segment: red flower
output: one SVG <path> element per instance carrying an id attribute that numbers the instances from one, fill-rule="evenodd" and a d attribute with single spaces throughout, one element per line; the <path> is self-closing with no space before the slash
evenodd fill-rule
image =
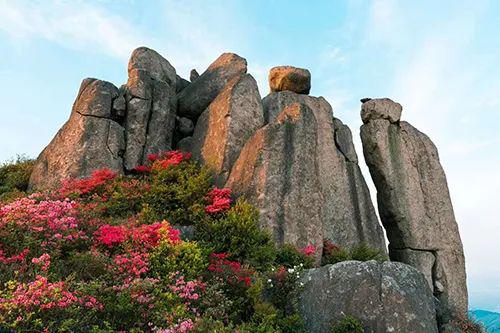
<path id="1" fill-rule="evenodd" d="M 148 153 L 147 158 L 150 162 L 153 162 L 157 160 L 158 158 L 158 154 L 149 154 Z"/>
<path id="2" fill-rule="evenodd" d="M 147 173 L 151 172 L 151 167 L 144 165 L 140 165 L 133 168 L 133 170 L 134 172 L 139 173 Z"/>
<path id="3" fill-rule="evenodd" d="M 309 245 L 305 247 L 306 248 L 301 249 L 301 252 L 305 254 L 306 256 L 310 256 L 315 254 L 316 249 L 315 248 L 313 245 Z"/>
<path id="4" fill-rule="evenodd" d="M 231 190 L 227 188 L 220 189 L 215 187 L 207 196 L 207 198 L 211 203 L 205 207 L 205 211 L 210 214 L 214 214 L 225 211 L 229 209 L 232 202 L 231 197 L 230 199 L 231 194 Z"/>
<path id="5" fill-rule="evenodd" d="M 95 236 L 96 240 L 101 244 L 111 247 L 120 244 L 126 240 L 127 236 L 127 229 L 123 226 L 117 226 L 103 225 L 96 231 Z"/>
<path id="6" fill-rule="evenodd" d="M 117 177 L 117 173 L 108 169 L 101 169 L 93 172 L 91 177 L 80 179 L 69 179 L 63 180 L 63 184 L 60 190 L 61 197 L 65 197 L 71 194 L 77 194 L 81 195 L 86 194 L 93 191 L 98 187 L 105 184 L 107 182 Z"/>

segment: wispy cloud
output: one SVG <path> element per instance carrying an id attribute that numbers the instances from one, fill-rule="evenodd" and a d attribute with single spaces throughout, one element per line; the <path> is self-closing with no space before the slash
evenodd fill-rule
<path id="1" fill-rule="evenodd" d="M 101 7 L 83 2 L 59 2 L 49 1 L 42 3 L 26 1 L 2 1 L 0 8 L 0 30 L 12 37 L 17 42 L 28 42 L 32 39 L 41 38 L 65 47 L 92 52 L 99 52 L 124 60 L 128 58 L 132 50 L 146 41 L 128 21 L 112 13 L 106 11 Z"/>

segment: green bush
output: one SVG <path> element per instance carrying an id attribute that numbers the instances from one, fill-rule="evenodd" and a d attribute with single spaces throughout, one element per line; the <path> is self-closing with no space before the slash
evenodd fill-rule
<path id="1" fill-rule="evenodd" d="M 154 169 L 152 172 L 151 186 L 145 194 L 143 203 L 148 205 L 156 214 L 158 220 L 166 219 L 172 224 L 188 225 L 204 217 L 205 196 L 210 191 L 212 183 L 212 179 L 208 169 L 190 161 L 184 161 L 179 164 L 163 169 Z"/>
<path id="2" fill-rule="evenodd" d="M 285 245 L 279 248 L 277 252 L 276 259 L 275 263 L 279 266 L 283 266 L 287 268 L 291 268 L 293 267 L 302 265 L 304 269 L 312 268 L 314 265 L 314 257 L 306 255 L 300 251 L 294 246 L 289 244 L 285 244 Z"/>
<path id="3" fill-rule="evenodd" d="M 177 244 L 174 244 L 169 241 L 163 241 L 160 245 L 156 247 L 150 257 L 150 267 L 152 275 L 166 279 L 172 274 L 179 271 L 182 274 L 188 279 L 195 279 L 203 273 L 207 266 L 207 258 L 196 242 L 181 242 Z"/>
<path id="4" fill-rule="evenodd" d="M 196 226 L 197 231 L 196 236 L 202 243 L 208 246 L 216 253 L 228 253 L 232 259 L 252 266 L 258 270 L 262 270 L 271 265 L 275 258 L 275 248 L 269 234 L 261 230 L 258 225 L 258 210 L 243 200 L 238 200 L 234 206 L 229 210 L 225 216 L 218 220 L 212 219 L 207 219 Z"/>
<path id="5" fill-rule="evenodd" d="M 0 165 L 0 200 L 6 200 L 14 194 L 18 193 L 14 196 L 19 196 L 23 192 L 27 191 L 29 180 L 35 161 L 19 154 L 16 159 L 4 163 Z"/>
<path id="6" fill-rule="evenodd" d="M 359 320 L 351 316 L 345 316 L 344 318 L 337 322 L 332 325 L 331 329 L 331 333 L 364 333 L 364 329 L 362 325 Z"/>
<path id="7" fill-rule="evenodd" d="M 363 243 L 359 245 L 352 248 L 350 252 L 350 256 L 351 260 L 364 261 L 375 260 L 380 261 L 384 261 L 388 260 L 388 258 L 381 250 L 369 247 L 367 244 Z"/>

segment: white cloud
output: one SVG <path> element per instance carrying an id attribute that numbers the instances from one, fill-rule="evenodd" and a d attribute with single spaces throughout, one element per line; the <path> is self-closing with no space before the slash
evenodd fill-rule
<path id="1" fill-rule="evenodd" d="M 112 13 L 106 12 L 102 8 L 83 2 L 44 2 L 43 5 L 37 2 L 20 1 L 3 1 L 0 7 L 0 28 L 18 42 L 22 41 L 26 42 L 33 38 L 41 38 L 65 47 L 93 52 L 101 52 L 113 57 L 123 60 L 127 60 L 132 50 L 145 42 L 134 27 L 126 20 Z"/>

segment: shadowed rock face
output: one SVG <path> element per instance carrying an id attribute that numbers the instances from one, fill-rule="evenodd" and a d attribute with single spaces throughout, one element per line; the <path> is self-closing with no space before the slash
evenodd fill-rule
<path id="1" fill-rule="evenodd" d="M 311 75 L 309 70 L 290 66 L 279 66 L 271 69 L 269 75 L 269 83 L 271 92 L 288 91 L 295 92 L 301 94 L 309 94 L 311 86 Z"/>
<path id="2" fill-rule="evenodd" d="M 193 156 L 202 161 L 213 170 L 216 175 L 216 184 L 223 186 L 228 176 L 232 166 L 238 157 L 241 150 L 248 139 L 264 124 L 262 104 L 256 81 L 251 75 L 246 74 L 230 81 L 222 91 L 202 114 L 197 122 L 190 146 Z"/>
<path id="3" fill-rule="evenodd" d="M 144 163 L 148 154 L 155 153 L 171 149 L 173 133 L 175 122 L 175 93 L 177 88 L 178 80 L 175 70 L 166 59 L 153 50 L 142 47 L 133 52 L 128 65 L 129 78 L 125 88 L 127 104 L 127 113 L 125 121 L 126 141 L 126 150 L 124 158 L 124 168 L 129 170 Z"/>
<path id="4" fill-rule="evenodd" d="M 331 105 L 323 98 L 301 95 L 289 91 L 285 92 L 272 93 L 264 98 L 263 102 L 266 121 L 272 122 L 283 109 L 294 103 L 301 103 L 307 105 L 313 113 L 318 134 L 315 142 L 317 146 L 315 155 L 306 157 L 315 161 L 315 168 L 310 168 L 304 176 L 317 178 L 321 190 L 323 237 L 329 239 L 342 247 L 350 247 L 364 242 L 373 247 L 385 250 L 385 242 L 382 229 L 379 223 L 372 203 L 367 185 L 357 163 L 357 157 L 349 128 L 339 120 L 333 117 Z M 312 142 L 304 143 L 299 144 L 312 144 Z M 315 126 L 311 122 L 310 126 Z"/>
<path id="5" fill-rule="evenodd" d="M 403 263 L 370 261 L 366 262 L 349 261 L 305 271 L 301 280 L 305 285 L 298 305 L 305 322 L 306 329 L 312 333 L 320 333 L 329 332 L 331 323 L 341 320 L 345 315 L 353 316 L 359 319 L 367 333 L 403 332 L 422 333 L 429 333 L 438 332 L 435 318 L 436 314 L 431 290 L 427 286 L 424 276 L 415 269 Z"/>
<path id="6" fill-rule="evenodd" d="M 323 236 L 322 213 L 323 200 L 319 181 L 317 165 L 314 157 L 317 153 L 318 126 L 313 112 L 306 104 L 296 103 L 288 106 L 270 123 L 256 132 L 245 145 L 238 159 L 234 165 L 226 185 L 231 188 L 238 194 L 243 195 L 260 209 L 260 223 L 262 227 L 270 230 L 277 244 L 292 244 L 302 247 L 312 244 L 316 246 L 320 255 L 321 253 Z"/>
<path id="7" fill-rule="evenodd" d="M 407 263 L 417 268 L 423 272 L 435 296 L 439 299 L 441 306 L 441 323 L 447 322 L 452 313 L 465 313 L 467 309 L 467 296 L 463 249 L 449 194 L 446 178 L 439 161 L 437 149 L 428 137 L 406 122 L 392 122 L 385 117 L 369 116 L 369 120 L 360 128 L 365 158 L 377 189 L 379 212 L 389 240 L 390 259 Z"/>
<path id="8" fill-rule="evenodd" d="M 233 53 L 224 53 L 213 63 L 209 66 L 207 70 L 198 77 L 196 77 L 192 83 L 179 93 L 178 98 L 178 115 L 196 120 L 201 114 L 232 79 L 240 76 L 246 73 L 247 69 L 247 63 L 245 59 Z"/>
<path id="9" fill-rule="evenodd" d="M 113 109 L 113 105 L 120 107 L 120 103 L 114 103 L 119 97 L 119 90 L 111 83 L 94 79 L 85 79 L 82 83 L 69 119 L 39 156 L 30 179 L 30 189 L 37 189 L 51 188 L 56 186 L 64 179 L 71 177 L 89 176 L 96 169 L 107 168 L 120 173 L 122 169 L 123 162 L 122 157 L 125 146 L 124 139 L 124 130 L 120 123 L 120 115 L 122 110 Z"/>

